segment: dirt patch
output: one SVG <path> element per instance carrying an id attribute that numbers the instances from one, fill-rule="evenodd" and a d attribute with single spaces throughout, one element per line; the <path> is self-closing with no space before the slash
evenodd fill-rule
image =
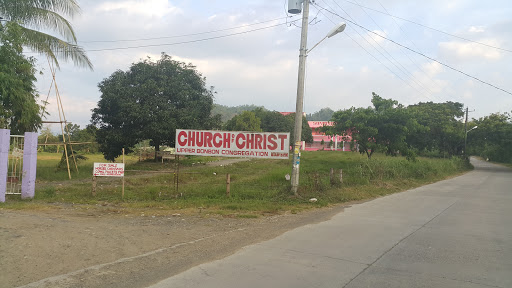
<path id="1" fill-rule="evenodd" d="M 152 215 L 145 212 L 124 215 L 100 209 L 89 209 L 89 207 L 71 205 L 67 206 L 57 206 L 47 211 L 17 211 L 0 209 L 0 287 L 14 287 L 26 285 L 30 287 L 144 287 L 179 273 L 199 264 L 222 258 L 231 254 L 245 246 L 273 238 L 291 229 L 308 224 L 324 221 L 343 210 L 343 206 L 311 210 L 297 214 L 266 216 L 255 219 L 230 218 L 208 215 L 206 210 L 192 215 L 168 214 Z"/>

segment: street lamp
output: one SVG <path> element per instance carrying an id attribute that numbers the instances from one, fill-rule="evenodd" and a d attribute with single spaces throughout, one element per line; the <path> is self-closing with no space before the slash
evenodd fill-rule
<path id="1" fill-rule="evenodd" d="M 467 136 L 469 132 L 473 130 L 478 128 L 478 126 L 476 126 L 472 128 L 471 129 L 466 131 L 465 136 L 464 154 L 467 156 L 467 149 L 466 151 L 467 145 Z"/>
<path id="2" fill-rule="evenodd" d="M 299 62 L 297 94 L 295 118 L 294 135 L 295 135 L 293 160 L 292 165 L 292 173 L 291 182 L 292 192 L 297 195 L 299 180 L 300 154 L 302 127 L 302 122 L 305 74 L 305 68 L 306 58 L 309 52 L 310 52 L 317 46 L 327 38 L 330 38 L 344 30 L 347 24 L 342 23 L 333 28 L 326 36 L 309 50 L 307 48 L 307 36 L 309 19 L 309 0 L 289 0 L 289 12 L 295 14 L 300 13 L 300 2 L 302 2 L 303 13 Z"/>

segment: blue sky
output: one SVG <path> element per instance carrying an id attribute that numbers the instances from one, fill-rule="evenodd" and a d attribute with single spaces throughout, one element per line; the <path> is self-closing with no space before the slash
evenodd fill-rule
<path id="1" fill-rule="evenodd" d="M 68 121 L 84 126 L 89 123 L 91 112 L 100 98 L 97 84 L 117 70 L 127 70 L 130 64 L 148 56 L 157 59 L 162 51 L 178 60 L 193 63 L 217 92 L 215 103 L 231 106 L 253 104 L 279 111 L 294 111 L 295 107 L 300 31 L 298 17 L 285 20 L 287 0 L 214 1 L 122 0 L 100 1 L 78 1 L 82 8 L 82 14 L 71 20 L 81 45 L 87 52 L 96 68 L 93 72 L 62 63 L 57 75 L 57 81 Z M 336 110 L 370 105 L 371 93 L 375 92 L 385 98 L 392 98 L 406 105 L 429 101 L 439 102 L 452 101 L 462 102 L 472 110 L 470 117 L 482 117 L 491 113 L 512 111 L 512 96 L 454 71 L 372 34 L 348 22 L 346 30 L 318 46 L 308 57 L 304 112 L 312 113 L 326 107 Z M 478 1 L 458 0 L 444 1 L 360 0 L 316 0 L 310 11 L 310 19 L 315 19 L 309 28 L 308 43 L 310 48 L 341 20 L 337 14 L 366 28 L 437 60 L 512 93 L 512 53 L 465 41 L 410 22 L 388 16 L 384 12 L 465 38 L 512 51 L 512 3 L 508 1 Z M 46 74 L 39 77 L 37 86 L 42 98 L 46 98 L 51 79 L 45 58 L 38 60 L 38 68 Z M 185 44 L 176 43 L 242 32 L 260 28 L 265 29 L 236 36 Z M 55 97 L 52 92 L 48 109 L 52 114 L 48 120 L 58 119 Z M 236 29 L 184 37 L 177 36 L 238 27 L 252 25 Z M 145 45 L 159 45 L 129 49 L 105 50 Z M 372 8 L 365 9 L 356 4 Z"/>

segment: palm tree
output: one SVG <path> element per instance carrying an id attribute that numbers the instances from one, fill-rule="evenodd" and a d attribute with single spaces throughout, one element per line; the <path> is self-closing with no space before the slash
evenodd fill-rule
<path id="1" fill-rule="evenodd" d="M 0 0 L 0 21 L 8 21 L 16 23 L 20 28 L 21 32 L 20 40 L 23 46 L 30 48 L 33 51 L 48 56 L 58 68 L 60 67 L 57 59 L 70 60 L 76 65 L 92 69 L 93 65 L 83 49 L 77 45 L 77 38 L 69 21 L 61 15 L 72 17 L 80 12 L 80 8 L 75 0 Z M 62 36 L 63 40 L 49 34 L 40 31 L 47 30 Z"/>

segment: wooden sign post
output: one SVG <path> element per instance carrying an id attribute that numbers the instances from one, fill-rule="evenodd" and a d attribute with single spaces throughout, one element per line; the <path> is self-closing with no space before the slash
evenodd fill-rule
<path id="1" fill-rule="evenodd" d="M 125 188 L 124 190 L 125 182 L 124 173 L 125 157 L 125 150 L 123 147 L 122 152 L 123 168 L 122 185 L 122 198 L 124 201 L 124 192 Z"/>
<path id="2" fill-rule="evenodd" d="M 93 174 L 93 196 L 95 196 L 96 192 L 96 177 L 122 177 L 122 181 L 123 185 L 122 190 L 122 197 L 124 197 L 124 163 L 94 163 Z"/>

